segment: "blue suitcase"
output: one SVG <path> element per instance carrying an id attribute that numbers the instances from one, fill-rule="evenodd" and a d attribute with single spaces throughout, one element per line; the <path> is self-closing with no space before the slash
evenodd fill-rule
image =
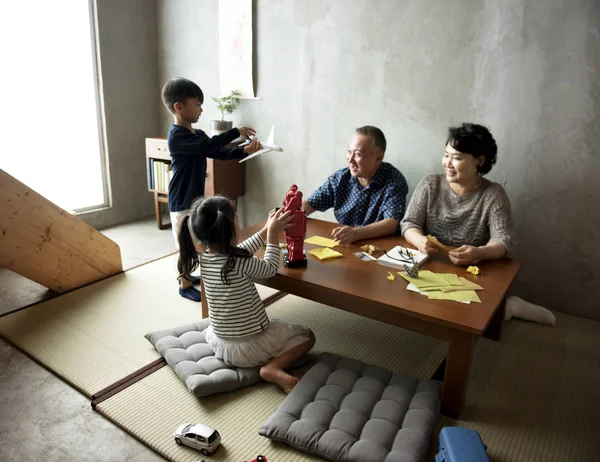
<path id="1" fill-rule="evenodd" d="M 435 457 L 435 462 L 490 462 L 485 446 L 478 432 L 469 429 L 457 427 L 446 427 L 441 430 L 439 437 L 439 452 Z"/>

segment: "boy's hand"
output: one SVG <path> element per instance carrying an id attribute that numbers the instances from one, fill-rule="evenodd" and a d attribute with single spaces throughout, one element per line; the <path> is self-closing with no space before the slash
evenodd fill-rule
<path id="1" fill-rule="evenodd" d="M 246 138 L 250 138 L 248 137 L 253 136 L 256 134 L 256 130 L 255 130 L 252 128 L 244 126 L 239 126 L 238 129 L 240 133 L 240 135 Z"/>
<path id="2" fill-rule="evenodd" d="M 251 143 L 243 148 L 243 152 L 246 154 L 252 154 L 256 152 L 261 149 L 262 149 L 262 145 L 258 140 L 256 137 L 252 139 Z"/>

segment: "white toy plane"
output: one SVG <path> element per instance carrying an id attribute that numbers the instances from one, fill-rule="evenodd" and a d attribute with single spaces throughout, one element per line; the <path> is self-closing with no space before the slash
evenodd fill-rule
<path id="1" fill-rule="evenodd" d="M 278 151 L 282 153 L 283 149 L 275 144 L 274 137 L 274 125 L 272 127 L 266 142 L 261 142 L 263 148 L 252 154 L 240 160 L 239 163 L 244 162 L 252 158 L 263 154 L 267 152 L 274 151 Z M 240 145 L 241 147 L 249 145 L 251 141 L 246 141 Z"/>

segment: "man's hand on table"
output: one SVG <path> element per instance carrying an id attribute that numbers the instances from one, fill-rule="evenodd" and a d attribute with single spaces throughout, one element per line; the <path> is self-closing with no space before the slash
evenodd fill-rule
<path id="1" fill-rule="evenodd" d="M 331 234 L 334 240 L 340 244 L 351 244 L 360 239 L 359 233 L 357 229 L 353 227 L 349 226 L 341 226 L 333 229 Z"/>

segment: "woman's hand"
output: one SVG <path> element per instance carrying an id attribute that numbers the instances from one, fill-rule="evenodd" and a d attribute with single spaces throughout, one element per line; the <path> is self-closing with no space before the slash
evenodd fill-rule
<path id="1" fill-rule="evenodd" d="M 416 246 L 419 252 L 424 253 L 422 254 L 430 255 L 434 254 L 438 252 L 438 248 L 431 242 L 427 236 L 420 236 L 417 241 Z"/>
<path id="2" fill-rule="evenodd" d="M 464 245 L 448 253 L 449 258 L 454 264 L 459 265 L 468 265 L 479 262 L 485 258 L 485 250 L 479 247 L 475 247 L 470 245 Z"/>
<path id="3" fill-rule="evenodd" d="M 252 154 L 262 148 L 262 144 L 260 143 L 256 137 L 254 137 L 249 145 L 245 146 L 243 149 L 244 153 L 248 154 Z"/>
<path id="4" fill-rule="evenodd" d="M 356 228 L 349 226 L 340 226 L 342 227 L 337 227 L 333 229 L 331 234 L 334 240 L 340 244 L 351 244 L 360 239 L 359 238 Z"/>
<path id="5" fill-rule="evenodd" d="M 241 126 L 237 128 L 240 133 L 240 135 L 246 138 L 250 138 L 248 137 L 253 136 L 256 134 L 256 130 L 255 130 L 252 128 L 244 126 Z"/>

